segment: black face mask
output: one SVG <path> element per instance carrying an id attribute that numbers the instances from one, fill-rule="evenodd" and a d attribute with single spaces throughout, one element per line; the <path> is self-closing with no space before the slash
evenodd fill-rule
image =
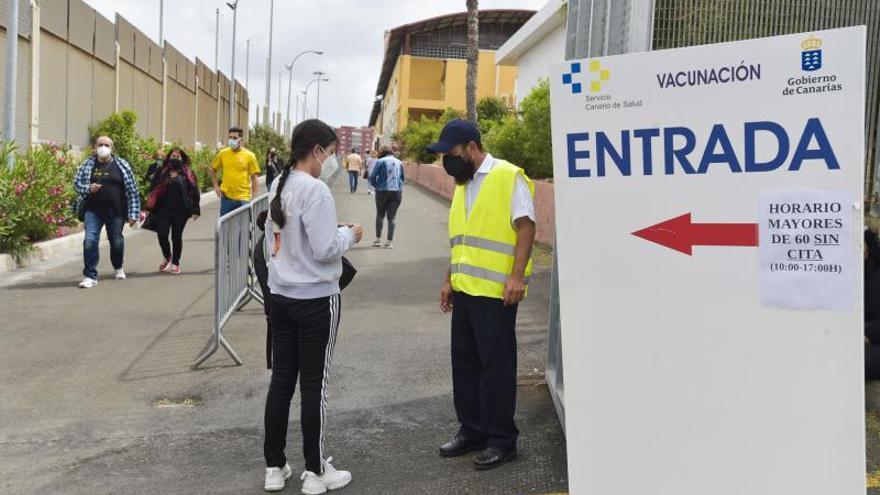
<path id="1" fill-rule="evenodd" d="M 443 156 L 443 166 L 446 172 L 455 179 L 455 181 L 458 185 L 462 185 L 466 183 L 474 177 L 476 170 L 472 163 L 470 163 L 461 156 L 456 156 L 447 154 Z"/>
<path id="2" fill-rule="evenodd" d="M 176 159 L 172 159 L 169 161 L 169 165 L 172 170 L 178 171 L 182 170 L 183 163 L 182 160 Z"/>

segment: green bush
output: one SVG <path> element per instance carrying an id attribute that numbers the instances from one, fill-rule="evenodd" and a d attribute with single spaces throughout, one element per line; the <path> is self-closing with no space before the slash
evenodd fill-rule
<path id="1" fill-rule="evenodd" d="M 450 121 L 457 119 L 461 120 L 466 119 L 466 114 L 464 111 L 451 107 L 447 107 L 444 111 L 439 118 L 439 122 L 441 123 L 441 127 Z"/>
<path id="2" fill-rule="evenodd" d="M 410 122 L 406 129 L 401 136 L 401 140 L 404 147 L 404 156 L 420 163 L 431 163 L 435 160 L 436 155 L 427 150 L 427 146 L 435 142 L 438 138 L 443 125 L 436 119 L 431 119 L 426 116 L 422 116 L 418 121 Z"/>
<path id="3" fill-rule="evenodd" d="M 553 176 L 552 139 L 550 113 L 550 89 L 548 79 L 543 79 L 521 103 L 522 120 L 524 127 L 526 170 L 532 178 L 548 178 Z"/>
<path id="4" fill-rule="evenodd" d="M 139 135 L 136 128 L 138 117 L 136 113 L 130 110 L 126 110 L 121 112 L 112 114 L 93 126 L 88 127 L 92 145 L 99 136 L 106 135 L 113 141 L 113 149 L 115 154 L 128 162 L 131 166 L 142 198 L 146 196 L 149 188 L 149 184 L 146 179 L 146 174 L 149 167 L 155 161 L 153 157 L 159 148 L 159 144 L 153 137 L 145 138 Z M 87 156 L 92 153 L 93 149 L 86 149 Z"/>
<path id="5" fill-rule="evenodd" d="M 188 153 L 190 159 L 192 169 L 198 181 L 199 186 L 202 191 L 207 191 L 212 189 L 213 185 L 209 169 L 212 161 L 216 153 L 213 149 L 205 148 Z"/>
<path id="6" fill-rule="evenodd" d="M 492 96 L 482 98 L 477 105 L 478 125 L 482 132 L 488 132 L 492 127 L 506 118 L 511 113 L 507 106 L 501 98 Z"/>
<path id="7" fill-rule="evenodd" d="M 78 223 L 70 207 L 76 196 L 74 185 L 75 173 L 85 158 L 75 158 L 69 147 L 50 144 L 34 147 L 25 154 L 17 154 L 12 171 L 5 166 L 7 157 L 17 151 L 13 145 L 0 141 L 0 248 L 0 252 L 12 254 L 18 261 L 30 250 L 31 244 L 63 234 L 67 228 Z M 129 110 L 109 116 L 89 129 L 92 142 L 100 135 L 108 135 L 114 141 L 114 153 L 124 159 L 131 165 L 143 199 L 149 186 L 144 177 L 159 147 L 155 139 L 141 137 L 136 130 L 137 115 Z M 208 169 L 216 152 L 208 147 L 188 153 L 201 188 L 204 192 L 213 188 Z M 82 156 L 89 157 L 94 149 L 87 148 Z M 268 141 L 282 150 L 287 150 L 275 141 Z M 165 146 L 166 153 L 171 146 Z"/>
<path id="8" fill-rule="evenodd" d="M 18 261 L 30 250 L 31 243 L 46 240 L 62 234 L 64 228 L 76 223 L 70 205 L 75 196 L 73 178 L 76 168 L 68 149 L 52 144 L 35 147 L 25 155 L 16 155 L 13 169 L 9 170 L 6 165 L 7 157 L 15 151 L 14 146 L 0 142 L 0 159 L 4 163 L 0 167 L 0 252 L 12 254 Z"/>
<path id="9" fill-rule="evenodd" d="M 512 115 L 492 125 L 490 131 L 483 135 L 483 140 L 484 148 L 496 157 L 503 158 L 515 164 L 524 168 L 529 176 L 532 176 L 524 162 L 524 158 L 526 154 L 526 139 L 524 127 L 518 117 Z"/>
<path id="10" fill-rule="evenodd" d="M 465 113 L 449 106 L 438 118 L 430 118 L 423 115 L 418 121 L 411 121 L 403 132 L 394 136 L 393 140 L 398 141 L 402 144 L 404 157 L 420 163 L 433 163 L 436 159 L 436 154 L 429 152 L 426 147 L 437 141 L 444 125 L 453 119 L 464 119 Z"/>
<path id="11" fill-rule="evenodd" d="M 277 149 L 278 157 L 283 161 L 287 161 L 290 153 L 289 148 L 289 139 L 276 132 L 271 126 L 259 124 L 255 124 L 251 127 L 246 147 L 255 154 L 260 165 L 262 173 L 266 172 L 265 162 L 268 150 L 273 147 Z"/>
<path id="12" fill-rule="evenodd" d="M 538 179 L 552 177 L 553 172 L 551 130 L 550 126 L 550 113 L 549 82 L 545 79 L 539 83 L 521 103 L 520 116 L 511 116 L 490 125 L 483 138 L 486 149 L 495 156 L 505 159 L 523 168 L 530 177 Z"/>

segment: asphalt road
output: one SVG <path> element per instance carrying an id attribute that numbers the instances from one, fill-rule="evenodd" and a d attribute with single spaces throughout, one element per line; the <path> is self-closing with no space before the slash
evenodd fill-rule
<path id="1" fill-rule="evenodd" d="M 0 371 L 3 394 L 0 403 L 0 493 L 21 494 L 260 493 L 263 480 L 262 417 L 269 376 L 264 363 L 265 325 L 261 307 L 253 302 L 233 317 L 223 333 L 246 362 L 238 367 L 221 351 L 195 372 L 188 367 L 208 340 L 213 316 L 213 232 L 218 203 L 205 205 L 202 218 L 187 227 L 180 277 L 157 273 L 160 251 L 151 232 L 129 237 L 126 246 L 127 281 L 113 281 L 106 246 L 102 253 L 100 285 L 90 290 L 76 289 L 82 267 L 78 256 L 34 267 L 0 290 Z M 522 432 L 519 460 L 488 473 L 474 471 L 468 458 L 440 459 L 435 449 L 456 431 L 451 394 L 448 317 L 437 309 L 438 290 L 447 264 L 446 203 L 410 185 L 404 193 L 394 251 L 371 248 L 374 208 L 371 195 L 350 195 L 341 180 L 335 189 L 340 220 L 364 223 L 369 235 L 349 256 L 360 272 L 343 297 L 343 314 L 331 379 L 327 448 L 339 468 L 353 471 L 354 481 L 342 494 L 542 494 L 566 491 L 565 441 L 542 378 L 546 338 L 549 273 L 546 263 L 537 267 L 529 298 L 521 307 L 518 324 L 520 376 L 518 422 Z M 288 455 L 295 470 L 300 469 L 298 407 L 292 407 Z M 296 481 L 285 492 L 299 493 Z"/>

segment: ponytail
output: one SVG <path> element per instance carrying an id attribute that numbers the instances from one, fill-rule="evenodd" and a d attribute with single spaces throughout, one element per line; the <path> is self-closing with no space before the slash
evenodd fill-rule
<path id="1" fill-rule="evenodd" d="M 286 223 L 286 216 L 282 206 L 281 195 L 290 172 L 294 168 L 311 153 L 316 146 L 326 148 L 337 141 L 336 133 L 328 124 L 316 119 L 311 119 L 302 122 L 293 129 L 291 140 L 291 153 L 289 161 L 278 181 L 278 185 L 273 199 L 270 206 L 270 214 L 273 222 L 283 229 Z"/>
<path id="2" fill-rule="evenodd" d="M 286 217 L 283 210 L 281 202 L 281 194 L 284 188 L 287 179 L 293 166 L 289 165 L 285 167 L 283 172 L 278 181 L 278 185 L 273 199 L 270 205 L 271 215 L 272 221 L 281 228 L 285 227 L 286 221 Z"/>

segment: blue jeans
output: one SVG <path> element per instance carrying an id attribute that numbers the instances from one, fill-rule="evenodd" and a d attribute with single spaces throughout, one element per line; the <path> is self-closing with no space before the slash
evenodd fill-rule
<path id="1" fill-rule="evenodd" d="M 355 192 L 357 190 L 358 184 L 359 173 L 355 171 L 349 171 L 349 180 L 351 192 Z"/>
<path id="2" fill-rule="evenodd" d="M 220 217 L 243 206 L 248 204 L 248 201 L 236 200 L 230 199 L 224 196 L 221 199 Z"/>
<path id="3" fill-rule="evenodd" d="M 111 263 L 115 270 L 123 268 L 124 250 L 124 240 L 122 232 L 125 219 L 120 216 L 112 216 L 106 217 L 87 210 L 84 217 L 85 236 L 83 246 L 84 267 L 83 276 L 97 280 L 97 268 L 100 257 L 100 251 L 99 247 L 101 228 L 106 226 L 107 237 L 110 243 L 110 249 Z"/>

